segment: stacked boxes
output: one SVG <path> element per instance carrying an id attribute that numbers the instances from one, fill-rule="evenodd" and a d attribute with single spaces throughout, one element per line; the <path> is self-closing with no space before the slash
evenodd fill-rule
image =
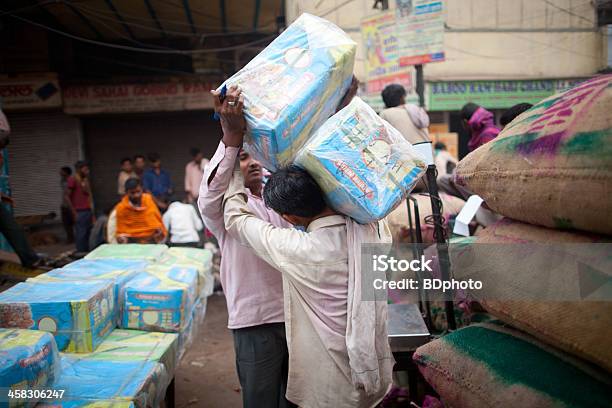
<path id="1" fill-rule="evenodd" d="M 70 352 L 92 352 L 113 329 L 116 321 L 115 298 L 115 284 L 111 281 L 45 282 L 41 281 L 20 283 L 0 294 L 0 327 L 7 328 L 14 328 L 35 329 L 49 332 L 54 334 L 57 345 L 60 351 L 64 350 Z"/>
<path id="2" fill-rule="evenodd" d="M 167 332 L 178 332 L 187 324 L 197 297 L 197 287 L 198 277 L 197 272 L 194 268 L 177 267 L 151 266 L 144 272 L 138 274 L 125 285 L 125 302 L 121 327 L 123 328 Z"/>
<path id="3" fill-rule="evenodd" d="M 0 329 L 0 388 L 16 390 L 27 390 L 47 387 L 57 378 L 59 371 L 59 356 L 55 340 L 51 334 L 40 331 L 17 329 Z"/>
<path id="4" fill-rule="evenodd" d="M 166 245 L 130 244 L 105 244 L 100 246 L 86 256 L 85 259 L 89 260 L 100 259 L 129 260 L 135 260 L 153 262 L 159 259 L 168 249 Z"/>
<path id="5" fill-rule="evenodd" d="M 170 266 L 183 266 L 196 268 L 198 273 L 198 290 L 200 297 L 205 297 L 209 296 L 213 293 L 214 283 L 214 279 L 212 275 L 212 268 L 213 256 L 212 251 L 205 249 L 174 247 L 168 250 L 157 263 Z"/>

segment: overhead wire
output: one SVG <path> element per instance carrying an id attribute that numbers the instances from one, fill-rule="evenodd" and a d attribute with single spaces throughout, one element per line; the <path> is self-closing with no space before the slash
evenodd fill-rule
<path id="1" fill-rule="evenodd" d="M 62 31 L 11 13 L 8 16 L 24 22 L 47 30 L 63 36 L 69 38 L 79 41 L 105 47 L 137 52 L 160 54 L 177 54 L 181 55 L 202 54 L 216 52 L 229 51 L 246 48 L 256 45 L 264 43 L 276 37 L 276 35 L 271 35 L 260 39 L 245 43 L 232 46 L 205 49 L 187 50 L 141 48 L 104 42 L 86 38 Z"/>

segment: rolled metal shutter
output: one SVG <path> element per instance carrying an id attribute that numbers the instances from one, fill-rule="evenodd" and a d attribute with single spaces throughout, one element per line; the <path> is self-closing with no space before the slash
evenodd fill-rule
<path id="1" fill-rule="evenodd" d="M 8 147 L 9 159 L 9 178 L 13 197 L 16 203 L 14 211 L 16 216 L 39 215 L 55 212 L 59 215 L 62 193 L 60 185 L 59 169 L 63 166 L 69 166 L 73 168 L 74 163 L 81 157 L 81 131 L 80 120 L 60 112 L 40 112 L 36 113 L 6 113 L 11 126 L 10 143 Z"/>

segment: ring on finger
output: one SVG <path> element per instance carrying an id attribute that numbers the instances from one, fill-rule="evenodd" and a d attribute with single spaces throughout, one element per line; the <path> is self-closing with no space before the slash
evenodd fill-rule
<path id="1" fill-rule="evenodd" d="M 228 105 L 233 106 L 237 105 L 236 104 L 236 102 L 234 101 L 228 101 Z"/>

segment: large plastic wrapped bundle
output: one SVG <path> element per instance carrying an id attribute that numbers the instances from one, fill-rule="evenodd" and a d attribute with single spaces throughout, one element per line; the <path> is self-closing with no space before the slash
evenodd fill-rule
<path id="1" fill-rule="evenodd" d="M 137 408 L 159 407 L 171 378 L 171 374 L 167 373 L 162 364 L 152 361 L 116 362 L 78 358 L 74 356 L 64 355 L 62 359 L 60 376 L 53 385 L 52 389 L 65 390 L 63 399 L 67 400 L 92 401 L 118 401 L 133 402 Z"/>
<path id="2" fill-rule="evenodd" d="M 348 89 L 352 76 L 357 44 L 339 28 L 327 20 L 307 14 L 303 14 L 258 55 L 236 74 L 226 81 L 224 85 L 237 85 L 242 89 L 245 100 L 245 115 L 247 123 L 247 133 L 245 140 L 247 150 L 268 169 L 273 170 L 280 166 L 290 164 L 311 133 L 334 113 L 341 99 Z"/>
<path id="3" fill-rule="evenodd" d="M 192 267 L 196 268 L 198 272 L 198 292 L 200 297 L 205 297 L 209 296 L 213 293 L 214 285 L 214 279 L 212 275 L 212 264 L 213 256 L 212 251 L 207 249 L 172 247 L 165 253 L 157 263 L 162 265 Z"/>
<path id="4" fill-rule="evenodd" d="M 115 329 L 98 347 L 95 352 L 86 354 L 73 355 L 65 354 L 67 356 L 74 356 L 91 360 L 101 361 L 122 362 L 151 361 L 161 363 L 168 373 L 174 373 L 177 364 L 178 350 L 178 334 L 174 333 L 168 333 L 150 332 L 134 330 Z"/>
<path id="5" fill-rule="evenodd" d="M 488 323 L 466 327 L 418 348 L 413 357 L 424 377 L 439 395 L 445 406 L 454 407 L 521 407 L 528 408 L 565 407 L 609 407 L 612 396 L 612 389 L 609 385 L 609 375 L 579 360 L 563 354 L 516 330 L 493 323 Z"/>
<path id="6" fill-rule="evenodd" d="M 121 315 L 123 303 L 120 299 L 123 299 L 123 293 L 125 285 L 137 272 L 134 270 L 121 270 L 97 269 L 91 264 L 90 267 L 84 268 L 77 267 L 56 269 L 29 279 L 30 282 L 69 282 L 80 281 L 103 280 L 108 280 L 114 283 L 115 292 L 114 297 L 116 314 L 117 318 Z"/>
<path id="7" fill-rule="evenodd" d="M 593 293 L 600 286 L 594 284 L 601 279 L 610 279 L 608 271 L 612 270 L 612 259 L 607 252 L 609 237 L 590 233 L 562 231 L 531 225 L 508 219 L 504 219 L 478 233 L 472 251 L 455 250 L 451 245 L 451 262 L 454 278 L 459 279 L 470 278 L 484 282 L 483 289 L 469 292 L 487 311 L 504 322 L 523 330 L 546 343 L 612 371 L 612 349 L 609 345 L 609 330 L 612 325 L 612 302 L 588 299 L 583 298 L 585 283 L 593 279 Z M 587 272 L 591 269 L 608 273 L 601 278 L 593 278 Z M 559 261 L 558 265 L 548 261 L 551 257 Z M 599 290 L 606 289 L 604 284 Z"/>
<path id="8" fill-rule="evenodd" d="M 83 271 L 103 271 L 108 272 L 126 270 L 140 271 L 146 268 L 150 264 L 146 261 L 135 259 L 114 259 L 81 259 L 70 263 L 64 266 L 62 269 L 75 269 Z"/>
<path id="9" fill-rule="evenodd" d="M 53 333 L 59 350 L 80 353 L 92 352 L 115 327 L 116 317 L 114 290 L 114 281 L 94 281 L 60 282 L 22 282 L 1 293 L 0 294 L 0 327 L 11 328 L 35 329 Z"/>
<path id="10" fill-rule="evenodd" d="M 150 331 L 173 332 L 178 332 L 187 324 L 197 298 L 197 288 L 198 278 L 196 270 L 192 268 L 155 266 L 148 268 L 147 272 L 139 273 L 125 285 L 124 309 L 121 327 L 125 329 L 133 329 Z"/>
<path id="11" fill-rule="evenodd" d="M 425 171 L 426 165 L 410 143 L 405 140 L 399 132 L 376 114 L 365 102 L 356 97 L 350 104 L 326 121 L 315 133 L 297 157 L 296 163 L 308 171 L 322 189 L 331 207 L 361 223 L 369 223 L 383 218 L 393 210 L 408 194 Z"/>
<path id="12" fill-rule="evenodd" d="M 178 355 L 178 360 L 180 361 L 186 351 L 191 345 L 200 327 L 205 315 L 207 302 L 207 298 L 199 298 L 195 304 L 192 312 L 189 317 L 187 322 L 184 327 L 182 327 L 179 333 L 178 344 L 179 348 Z"/>
<path id="13" fill-rule="evenodd" d="M 32 330 L 14 329 L 0 329 L 0 389 L 25 390 L 48 387 L 58 377 L 60 365 L 58 349 L 54 339 L 50 333 Z M 8 406 L 33 406 L 37 401 L 29 400 L 26 404 L 24 400 L 19 404 L 15 401 L 8 404 Z"/>
<path id="14" fill-rule="evenodd" d="M 612 206 L 612 114 L 612 75 L 602 75 L 586 81 L 567 91 L 547 98 L 519 116 L 506 127 L 497 138 L 472 152 L 459 162 L 456 171 L 457 182 L 482 197 L 490 209 L 502 215 L 528 223 L 562 229 L 576 229 L 612 235 L 612 218 L 610 214 Z"/>
<path id="15" fill-rule="evenodd" d="M 157 260 L 167 251 L 168 247 L 165 245 L 141 244 L 105 244 L 100 246 L 88 254 L 85 258 L 89 260 L 98 259 L 114 259 L 147 261 L 152 262 Z"/>

